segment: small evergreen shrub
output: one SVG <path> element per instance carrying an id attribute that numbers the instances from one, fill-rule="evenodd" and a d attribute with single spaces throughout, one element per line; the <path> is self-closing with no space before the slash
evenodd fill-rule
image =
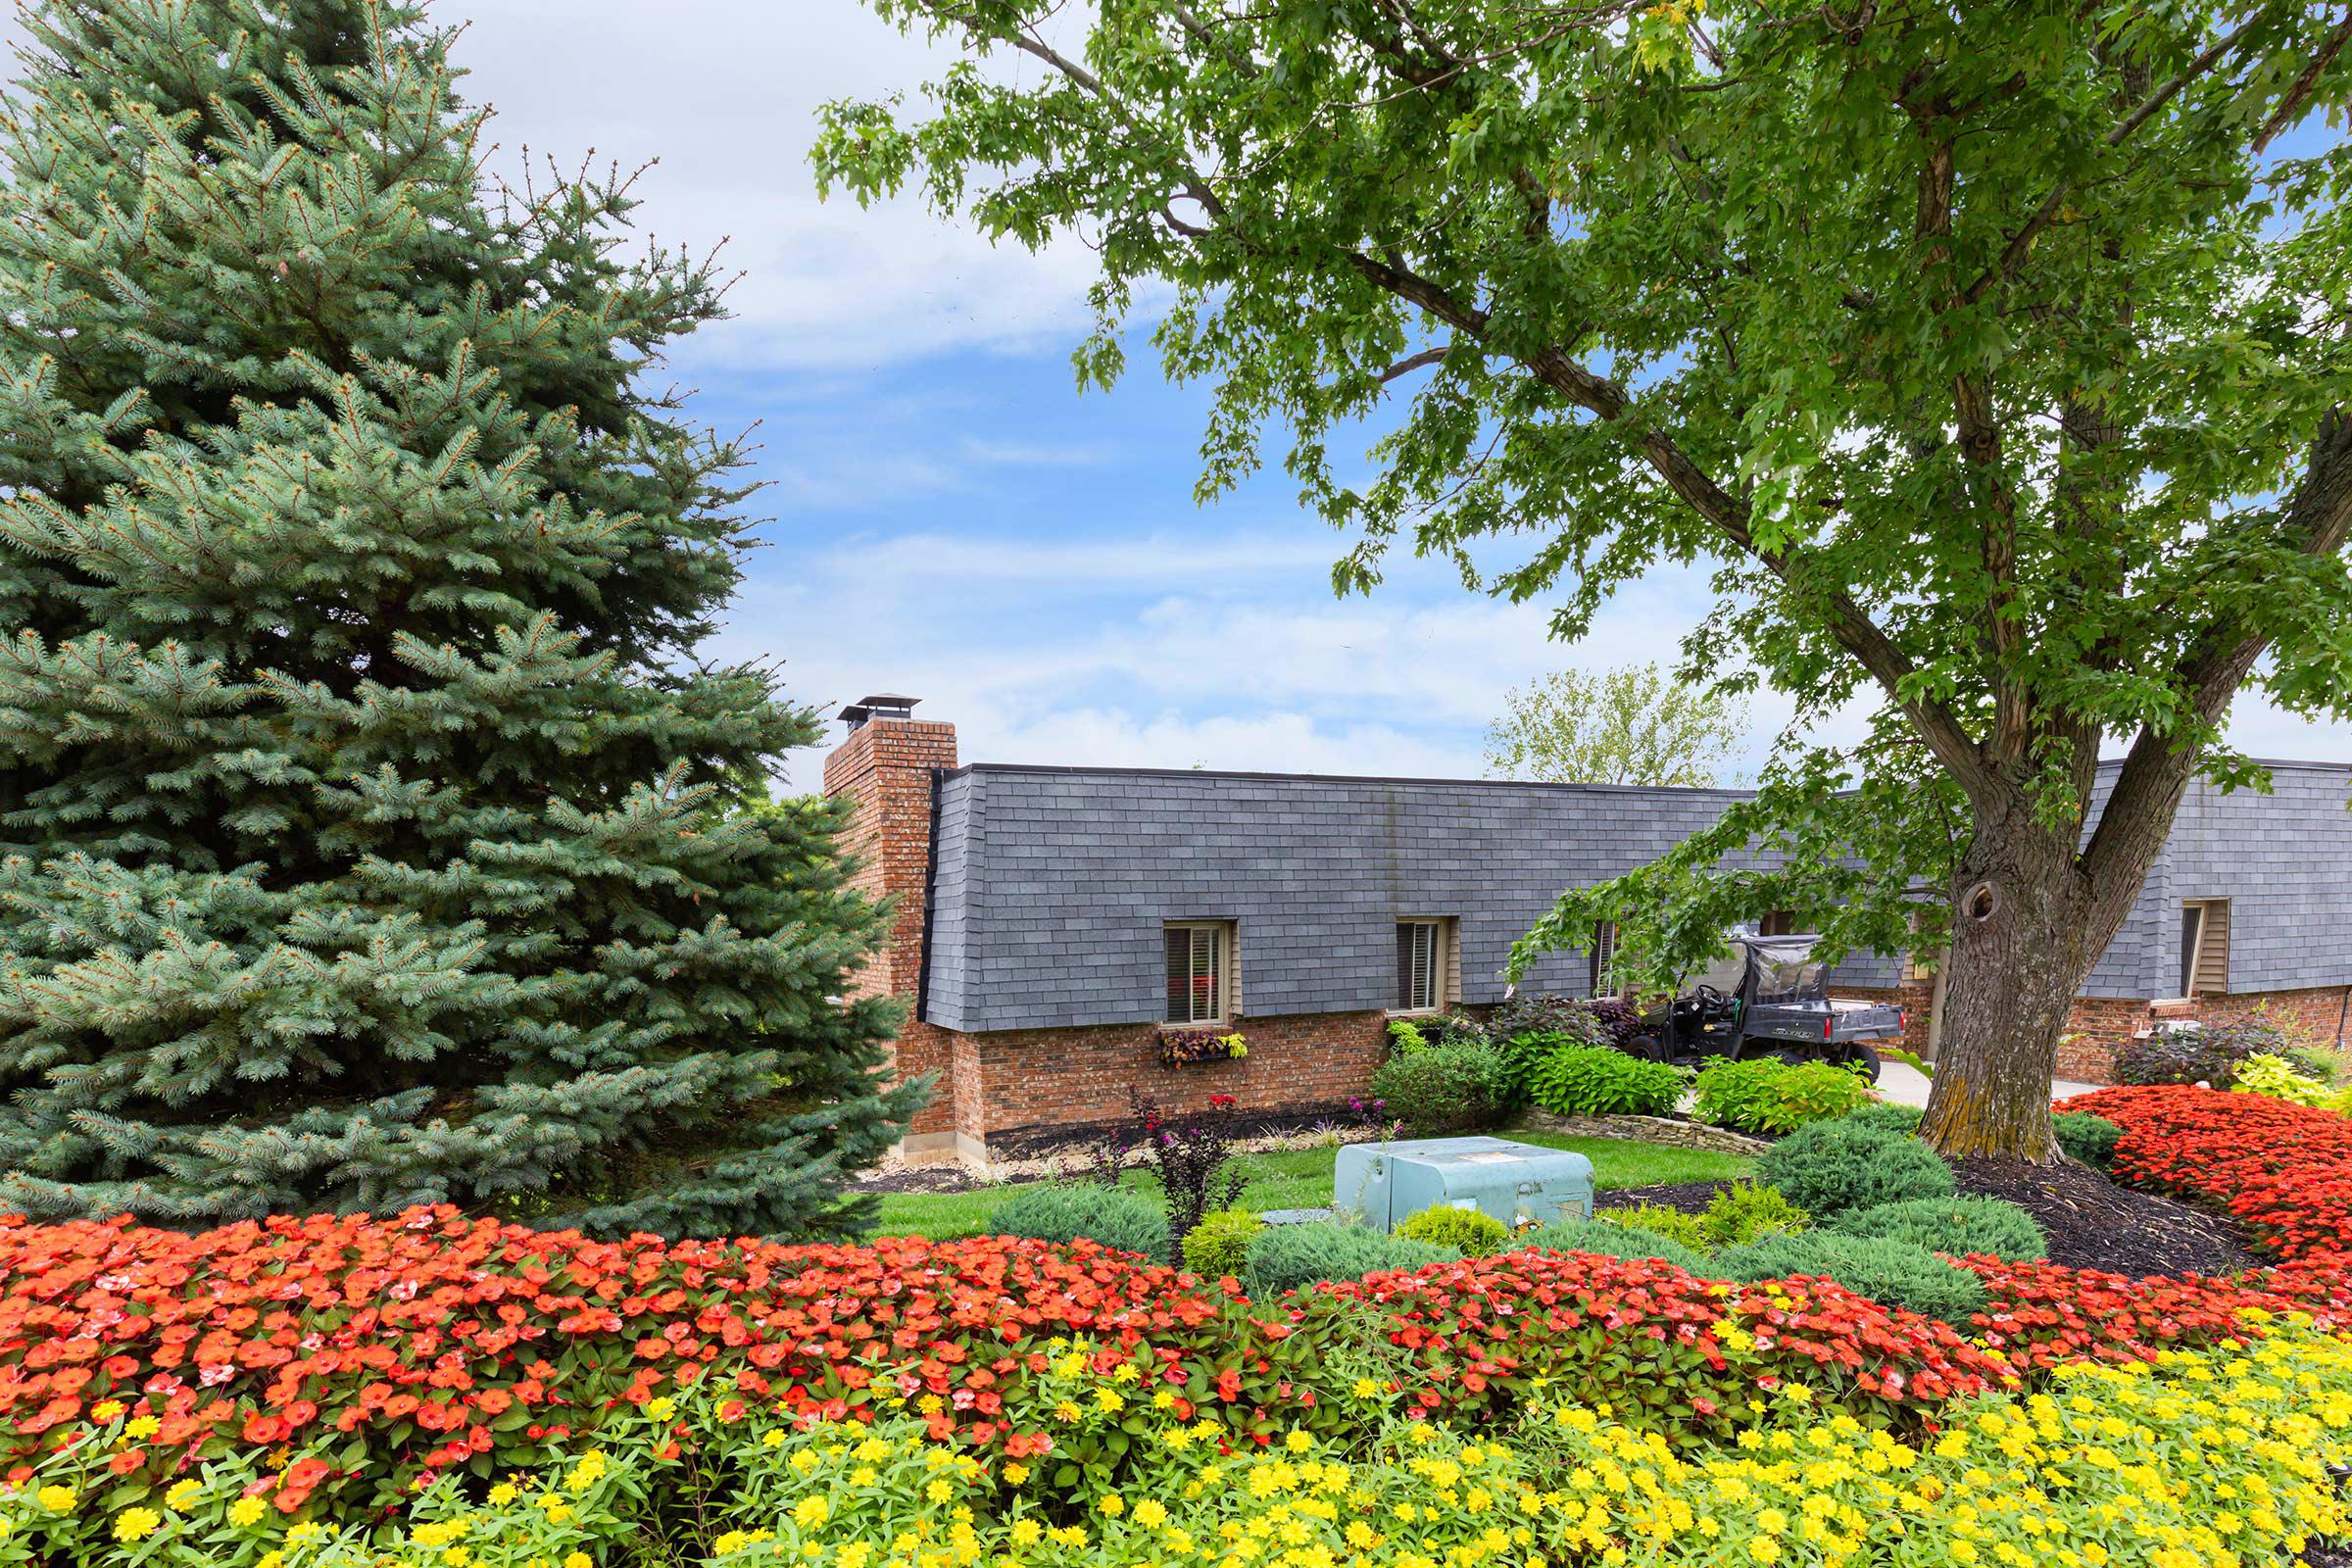
<path id="1" fill-rule="evenodd" d="M 2041 1260 L 2048 1255 L 2047 1238 L 2033 1216 L 2020 1205 L 2000 1200 L 1968 1195 L 1942 1199 L 1921 1199 L 1846 1210 L 1828 1219 L 1827 1228 L 1843 1234 L 1906 1242 L 1932 1251 L 1959 1255 L 1985 1252 L 2009 1261 Z"/>
<path id="2" fill-rule="evenodd" d="M 1874 1102 L 1865 1103 L 1848 1112 L 1844 1118 L 1846 1122 L 1902 1136 L 1916 1135 L 1924 1119 L 1924 1108 L 1888 1102 Z"/>
<path id="3" fill-rule="evenodd" d="M 1694 1112 L 1700 1120 L 1745 1132 L 1780 1136 L 1809 1122 L 1842 1116 L 1871 1102 L 1869 1082 L 1845 1065 L 1823 1061 L 1788 1063 L 1770 1057 L 1719 1060 L 1699 1070 L 1694 1083 Z"/>
<path id="4" fill-rule="evenodd" d="M 1696 1252 L 1704 1252 L 1710 1246 L 1706 1224 L 1701 1216 L 1663 1205 L 1644 1202 L 1634 1207 L 1597 1210 L 1593 1217 L 1601 1222 L 1643 1232 L 1672 1241 Z"/>
<path id="5" fill-rule="evenodd" d="M 1956 1189 L 1950 1168 L 1923 1141 L 1855 1122 L 1851 1117 L 1808 1124 L 1788 1136 L 1759 1158 L 1756 1176 L 1815 1216 L 1907 1200 L 1949 1198 Z"/>
<path id="6" fill-rule="evenodd" d="M 1267 1228 L 1255 1212 L 1245 1208 L 1231 1207 L 1211 1210 L 1204 1214 L 1183 1240 L 1182 1251 L 1185 1267 L 1202 1278 L 1213 1279 L 1229 1275 L 1239 1278 L 1245 1269 L 1248 1250 L 1251 1242 Z"/>
<path id="7" fill-rule="evenodd" d="M 1417 1211 L 1396 1227 L 1394 1234 L 1409 1240 L 1446 1247 L 1462 1256 L 1489 1255 L 1500 1250 L 1509 1233 L 1506 1225 L 1480 1210 L 1439 1206 Z"/>
<path id="8" fill-rule="evenodd" d="M 1465 1038 L 1445 1040 L 1397 1050 L 1372 1076 L 1373 1099 L 1386 1102 L 1388 1115 L 1403 1120 L 1416 1137 L 1494 1126 L 1502 1123 L 1516 1104 L 1508 1063 L 1502 1052 L 1489 1041 Z"/>
<path id="9" fill-rule="evenodd" d="M 1807 1211 L 1790 1201 L 1778 1188 L 1769 1185 L 1741 1182 L 1719 1190 L 1699 1217 L 1707 1250 L 1740 1246 L 1770 1233 L 1794 1234 L 1808 1229 L 1811 1220 Z"/>
<path id="10" fill-rule="evenodd" d="M 1059 1243 L 1090 1239 L 1107 1247 L 1143 1254 L 1162 1264 L 1172 1260 L 1168 1220 L 1160 1206 L 1129 1191 L 1099 1186 L 1040 1186 L 1026 1189 L 997 1208 L 989 1221 L 991 1233 Z"/>
<path id="11" fill-rule="evenodd" d="M 1535 1103 L 1557 1114 L 1671 1114 L 1679 1102 L 1685 1086 L 1684 1070 L 1667 1064 L 1644 1060 L 1605 1048 L 1571 1046 L 1552 1051 L 1536 1068 L 1534 1083 Z"/>
<path id="12" fill-rule="evenodd" d="M 2065 1153 L 2102 1172 L 2110 1170 L 2116 1146 L 2124 1130 L 2113 1122 L 2092 1114 L 2081 1112 L 2062 1112 L 2052 1115 L 2052 1126 L 2057 1143 Z"/>
<path id="13" fill-rule="evenodd" d="M 1515 1249 L 1543 1249 L 1558 1252 L 1587 1252 L 1629 1261 L 1659 1260 L 1702 1278 L 1713 1274 L 1706 1256 L 1680 1242 L 1648 1231 L 1602 1220 L 1566 1221 L 1526 1233 L 1513 1244 Z"/>
<path id="14" fill-rule="evenodd" d="M 1984 1308 L 1987 1297 L 1979 1278 L 1911 1243 L 1819 1231 L 1796 1236 L 1773 1235 L 1715 1255 L 1711 1266 L 1719 1276 L 1745 1283 L 1799 1275 L 1828 1278 L 1842 1287 L 1887 1306 L 1901 1307 L 1950 1323 L 1964 1325 L 1971 1314 Z"/>
<path id="15" fill-rule="evenodd" d="M 1451 1248 L 1387 1234 L 1366 1226 L 1324 1223 L 1270 1225 L 1249 1245 L 1242 1284 L 1253 1300 L 1270 1301 L 1284 1293 L 1321 1281 L 1355 1279 L 1376 1271 L 1416 1269 L 1430 1263 L 1458 1260 L 1460 1254 Z"/>

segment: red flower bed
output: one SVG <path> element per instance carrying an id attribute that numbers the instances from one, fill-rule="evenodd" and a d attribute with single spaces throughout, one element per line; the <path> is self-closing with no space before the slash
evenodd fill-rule
<path id="1" fill-rule="evenodd" d="M 2045 1262 L 2007 1262 L 1984 1255 L 1960 1260 L 1984 1281 L 1990 1298 L 1986 1310 L 1972 1318 L 1983 1344 L 2022 1368 L 2042 1368 L 2069 1359 L 2131 1360 L 2168 1346 L 2208 1344 L 2244 1327 L 2237 1315 L 2251 1308 L 2272 1313 L 2302 1311 L 2339 1321 L 2352 1320 L 2352 1286 L 2332 1263 L 2287 1265 L 2233 1280 L 2132 1278 Z"/>
<path id="2" fill-rule="evenodd" d="M 1184 1420 L 1203 1405 L 1250 1434 L 1291 1424 L 1336 1430 L 1362 1419 L 1352 1394 L 1365 1315 L 1407 1359 L 1406 1396 L 1447 1416 L 1493 1415 L 1533 1395 L 1577 1396 L 1680 1429 L 1716 1427 L 1758 1389 L 1798 1378 L 1831 1398 L 1888 1410 L 1973 1392 L 2065 1355 L 2126 1356 L 2220 1335 L 2239 1307 L 2337 1306 L 2341 1281 L 2333 1267 L 2278 1270 L 2242 1288 L 2220 1282 L 2138 1281 L 1976 1259 L 1994 1297 L 1984 1343 L 1817 1281 L 1740 1286 L 1696 1280 L 1666 1265 L 1527 1251 L 1378 1276 L 1254 1305 L 1213 1285 L 1082 1243 L 1071 1249 L 1002 1239 L 794 1248 L 754 1241 L 603 1243 L 438 1210 L 394 1217 L 284 1219 L 190 1236 L 119 1222 L 39 1227 L 0 1220 L 0 1440 L 17 1471 L 114 1400 L 135 1419 L 115 1469 L 133 1484 L 166 1485 L 192 1458 L 243 1446 L 313 1446 L 329 1459 L 275 1471 L 271 1500 L 290 1513 L 310 1499 L 390 1503 L 419 1471 L 463 1465 L 481 1473 L 547 1462 L 615 1407 L 713 1377 L 753 1397 L 843 1417 L 907 1401 L 936 1431 L 1019 1456 L 1049 1446 L 1030 1387 L 1054 1337 L 1088 1335 L 1102 1372 L 1130 1361 Z"/>
<path id="3" fill-rule="evenodd" d="M 2289 1260 L 2352 1254 L 2352 1120 L 2334 1112 L 2257 1096 L 2177 1085 L 2103 1089 L 2069 1099 L 2061 1108 L 2098 1115 L 2126 1129 L 2115 1151 L 2113 1169 L 2120 1180 L 2220 1204 L 2253 1226 L 2258 1243 Z"/>

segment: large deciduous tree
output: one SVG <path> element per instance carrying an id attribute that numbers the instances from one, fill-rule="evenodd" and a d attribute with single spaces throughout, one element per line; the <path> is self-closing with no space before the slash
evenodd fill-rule
<path id="1" fill-rule="evenodd" d="M 2129 0 L 1958 8 L 1894 0 L 1730 5 L 1645 0 L 1116 0 L 1075 20 L 1053 0 L 868 0 L 882 15 L 1021 67 L 964 63 L 930 86 L 937 112 L 908 118 L 896 102 L 832 105 L 814 154 L 821 182 L 868 197 L 909 180 L 994 233 L 1033 245 L 1073 234 L 1100 251 L 1099 330 L 1077 359 L 1085 377 L 1119 369 L 1119 327 L 1139 301 L 1163 305 L 1154 339 L 1170 373 L 1215 380 L 1203 491 L 1223 489 L 1257 463 L 1260 429 L 1288 423 L 1291 466 L 1309 503 L 1361 536 L 1337 575 L 1362 587 L 1400 536 L 1514 599 L 1555 596 L 1557 630 L 1574 637 L 1615 586 L 1661 563 L 1712 562 L 1721 602 L 1687 647 L 1690 666 L 1770 681 L 1814 718 L 1869 688 L 1893 720 L 1860 760 L 1790 756 L 1768 798 L 1796 814 L 1745 828 L 1821 849 L 1859 797 L 1880 846 L 1926 843 L 1947 789 L 1965 816 L 1942 872 L 1950 933 L 1947 1020 L 1928 1132 L 1947 1152 L 2052 1158 L 2044 1099 L 2071 999 L 2128 911 L 2191 778 L 2252 779 L 2222 738 L 2231 699 L 2252 681 L 2289 710 L 2341 712 L 2352 694 L 2352 599 L 2341 555 L 2352 520 L 2350 161 L 2314 112 L 2352 81 L 2352 16 L 2338 0 L 2150 7 Z M 1330 448 L 1357 420 L 1379 430 L 1367 482 L 1344 482 Z M 1522 557 L 1478 578 L 1488 537 L 1531 541 Z M 1935 798 L 1890 806 L 1885 764 Z M 2124 754 L 2102 780 L 2102 741 Z"/>
<path id="2" fill-rule="evenodd" d="M 1490 726 L 1485 756 L 1491 776 L 1547 782 L 1646 786 L 1703 787 L 1720 783 L 1719 769 L 1744 740 L 1745 704 L 1725 692 L 1682 682 L 1653 662 L 1599 671 L 1560 670 L 1506 695 L 1506 712 Z"/>
<path id="3" fill-rule="evenodd" d="M 921 1086 L 878 1092 L 890 1007 L 835 1000 L 881 934 L 877 907 L 849 889 L 833 805 L 738 806 L 774 755 L 815 739 L 817 723 L 755 670 L 699 668 L 688 654 L 737 581 L 741 452 L 686 420 L 653 378 L 662 345 L 723 314 L 710 263 L 666 251 L 625 255 L 626 179 L 545 177 L 520 192 L 482 188 L 483 113 L 458 99 L 447 32 L 390 0 L 54 0 L 25 10 L 23 66 L 0 134 L 0 1210 L 45 1217 L 128 1211 L 169 1224 L 437 1201 L 608 1232 L 837 1234 L 862 1219 L 842 1179 L 890 1144 Z"/>

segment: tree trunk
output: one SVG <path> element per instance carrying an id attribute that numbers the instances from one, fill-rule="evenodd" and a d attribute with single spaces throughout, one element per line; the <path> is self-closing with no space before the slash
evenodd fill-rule
<path id="1" fill-rule="evenodd" d="M 1999 821 L 1981 820 L 1954 878 L 1951 937 L 1935 1080 L 1922 1134 L 1941 1152 L 1958 1157 L 1996 1156 L 2048 1164 L 2058 1155 L 2050 1128 L 2049 1102 L 2058 1043 L 2082 981 L 2121 920 L 2103 923 L 2087 878 L 2078 866 L 2074 844 L 2033 819 L 2021 806 Z"/>

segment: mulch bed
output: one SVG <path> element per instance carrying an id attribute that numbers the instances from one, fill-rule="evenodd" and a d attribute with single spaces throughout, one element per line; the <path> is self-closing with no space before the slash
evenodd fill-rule
<path id="1" fill-rule="evenodd" d="M 2027 1169 L 2001 1162 L 1958 1161 L 1954 1167 L 1961 1191 L 2014 1201 L 2030 1211 L 2048 1236 L 2052 1262 L 2138 1277 L 2152 1274 L 2229 1276 L 2269 1261 L 2246 1247 L 2242 1230 L 2231 1218 L 2161 1196 L 2116 1185 L 2084 1166 L 2069 1162 L 2044 1169 Z M 1726 1182 L 1703 1181 L 1616 1190 L 1595 1195 L 1598 1209 L 1631 1208 L 1646 1202 L 1690 1212 L 1701 1211 Z"/>
<path id="2" fill-rule="evenodd" d="M 2023 1167 L 2007 1162 L 1966 1160 L 1953 1162 L 1963 1192 L 2006 1200 L 2027 1208 L 2048 1236 L 2053 1262 L 2133 1276 L 2232 1275 L 2268 1261 L 2247 1248 L 2242 1228 L 2230 1217 L 2161 1196 L 2115 1184 L 2082 1164 L 2067 1161 L 2045 1168 Z"/>

